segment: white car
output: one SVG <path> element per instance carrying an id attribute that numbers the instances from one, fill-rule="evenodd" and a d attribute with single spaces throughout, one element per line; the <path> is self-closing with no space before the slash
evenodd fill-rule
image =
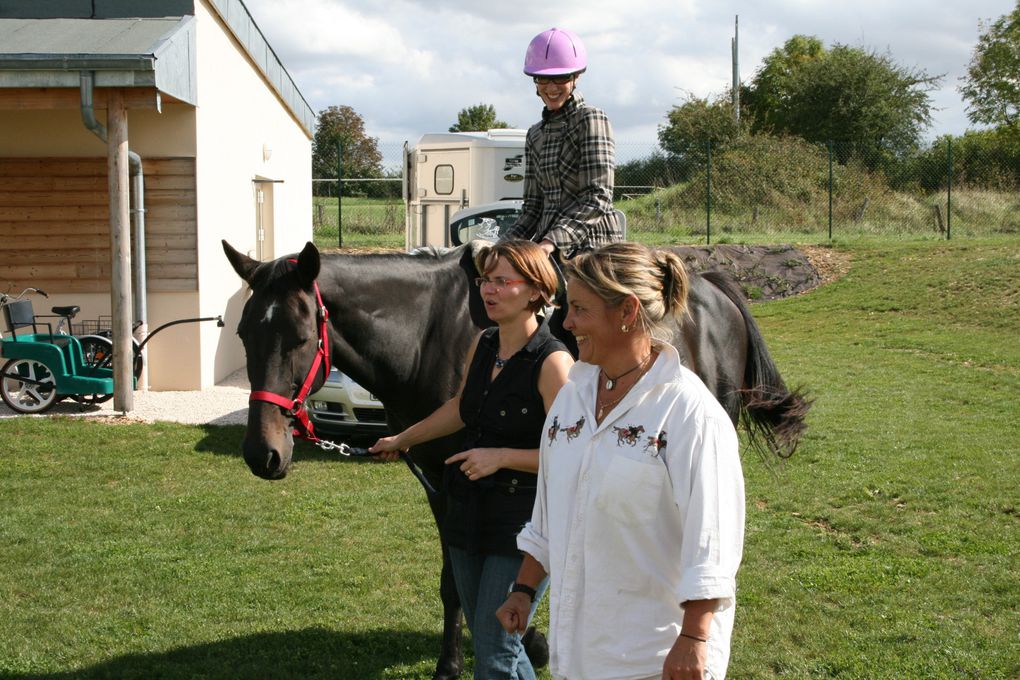
<path id="1" fill-rule="evenodd" d="M 492 241 L 498 241 L 515 222 L 523 210 L 523 199 L 507 199 L 474 207 L 470 207 L 459 210 L 451 217 L 449 230 L 451 243 L 456 247 L 476 238 Z M 616 208 L 618 224 L 625 240 L 627 233 L 627 221 L 624 213 Z"/>
<path id="2" fill-rule="evenodd" d="M 320 390 L 310 396 L 307 401 L 309 415 L 317 434 L 366 439 L 382 437 L 390 434 L 383 405 L 376 397 L 344 373 L 332 368 L 329 376 Z"/>
<path id="3" fill-rule="evenodd" d="M 523 200 L 504 200 L 479 206 L 465 208 L 456 212 L 451 218 L 450 225 L 450 241 L 455 246 L 459 246 L 475 238 L 480 238 L 496 242 L 509 227 L 513 225 L 522 211 Z"/>

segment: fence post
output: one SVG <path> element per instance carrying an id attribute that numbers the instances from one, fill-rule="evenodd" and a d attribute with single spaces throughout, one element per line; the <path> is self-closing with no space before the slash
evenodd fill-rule
<path id="1" fill-rule="evenodd" d="M 710 140 L 706 144 L 707 151 L 706 186 L 706 244 L 710 246 L 711 240 L 711 162 L 712 158 L 711 153 L 712 149 Z"/>
<path id="2" fill-rule="evenodd" d="M 343 248 L 342 225 L 342 141 L 338 139 L 337 144 L 337 196 L 338 218 L 338 247 Z"/>
<path id="3" fill-rule="evenodd" d="M 832 241 L 833 213 L 833 144 L 831 140 L 828 143 L 828 240 Z"/>
<path id="4" fill-rule="evenodd" d="M 946 239 L 950 241 L 951 235 L 951 206 L 952 184 L 952 141 L 951 137 L 947 141 L 947 203 L 946 226 Z"/>

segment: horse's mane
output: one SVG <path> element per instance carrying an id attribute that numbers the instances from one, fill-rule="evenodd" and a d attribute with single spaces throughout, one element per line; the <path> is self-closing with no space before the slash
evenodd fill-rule
<path id="1" fill-rule="evenodd" d="M 325 259 L 359 258 L 383 260 L 391 259 L 426 258 L 440 258 L 456 250 L 457 247 L 420 246 L 409 251 L 383 250 L 367 251 L 355 253 L 339 251 L 335 249 L 320 250 L 320 256 Z"/>
<path id="2" fill-rule="evenodd" d="M 368 253 L 353 255 L 349 253 L 325 253 L 321 255 L 323 263 L 350 262 L 381 262 L 393 265 L 398 265 L 402 263 L 417 263 L 432 264 L 445 259 L 457 249 L 453 248 L 438 248 L 431 246 L 424 246 L 408 252 L 384 252 Z"/>

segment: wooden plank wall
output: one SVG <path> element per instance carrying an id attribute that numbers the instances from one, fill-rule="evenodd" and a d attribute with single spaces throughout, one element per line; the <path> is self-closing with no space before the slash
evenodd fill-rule
<path id="1" fill-rule="evenodd" d="M 106 158 L 0 158 L 0 289 L 19 291 L 30 285 L 52 292 L 110 292 L 110 241 Z M 148 291 L 197 291 L 197 242 L 194 158 L 142 159 L 145 183 Z"/>

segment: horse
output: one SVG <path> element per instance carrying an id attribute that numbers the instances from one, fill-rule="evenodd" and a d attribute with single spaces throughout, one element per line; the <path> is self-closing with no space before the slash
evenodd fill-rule
<path id="1" fill-rule="evenodd" d="M 632 446 L 636 444 L 641 434 L 645 431 L 642 425 L 635 426 L 613 427 L 617 434 L 617 445 L 619 448 L 624 442 Z"/>
<path id="2" fill-rule="evenodd" d="M 477 275 L 473 260 L 479 241 L 453 249 L 365 255 L 322 254 L 309 242 L 298 254 L 263 263 L 245 256 L 223 241 L 225 256 L 250 290 L 237 330 L 246 351 L 247 372 L 253 392 L 241 451 L 253 474 L 271 480 L 284 478 L 293 454 L 292 424 L 304 412 L 292 397 L 316 391 L 325 380 L 327 360 L 381 399 L 392 431 L 399 431 L 423 418 L 455 394 L 460 383 L 465 355 L 476 333 L 490 325 L 477 288 L 471 283 Z M 782 457 L 791 454 L 802 431 L 808 403 L 800 393 L 786 388 L 738 288 L 721 274 L 705 273 L 691 277 L 688 317 L 674 329 L 671 340 L 689 367 L 704 380 L 736 423 L 742 412 L 751 438 Z M 442 642 L 433 678 L 445 680 L 458 677 L 462 669 L 461 610 L 444 544 L 439 592 L 444 606 Z M 440 488 L 445 458 L 458 450 L 456 434 L 415 447 L 408 453 L 434 487 Z M 427 495 L 436 522 L 445 515 L 445 497 L 440 493 Z"/>
<path id="3" fill-rule="evenodd" d="M 667 444 L 666 436 L 667 434 L 665 430 L 660 430 L 657 435 L 648 436 L 645 448 L 646 452 L 650 449 L 653 451 L 650 455 L 657 458 L 662 450 Z"/>

